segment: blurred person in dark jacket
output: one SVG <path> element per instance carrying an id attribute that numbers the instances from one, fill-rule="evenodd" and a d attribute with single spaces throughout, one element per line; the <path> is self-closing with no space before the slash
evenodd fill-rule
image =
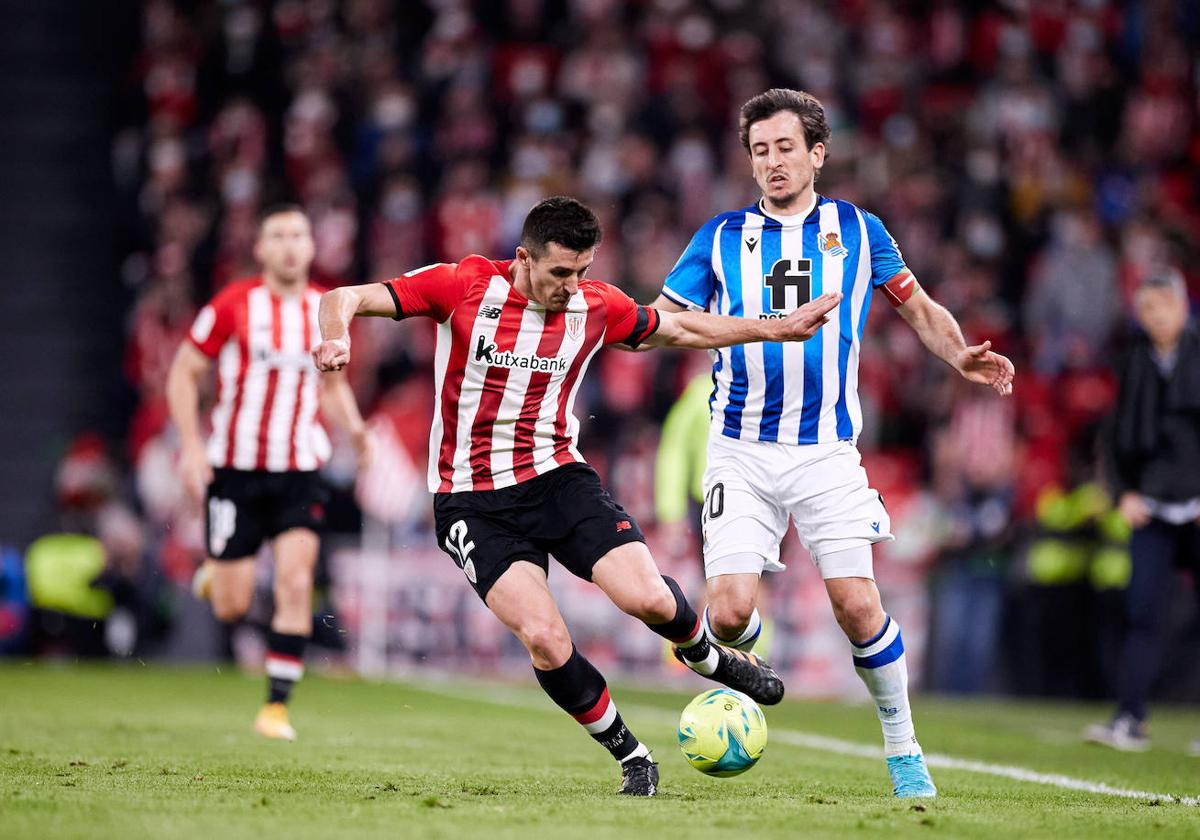
<path id="1" fill-rule="evenodd" d="M 1175 583 L 1175 569 L 1190 569 L 1193 584 L 1200 588 L 1200 331 L 1190 322 L 1186 284 L 1178 271 L 1165 269 L 1149 273 L 1135 295 L 1135 315 L 1146 335 L 1133 344 L 1121 372 L 1120 387 L 1109 440 L 1109 480 L 1120 511 L 1133 528 L 1130 546 L 1132 572 L 1126 596 L 1126 625 L 1118 669 L 1118 709 L 1111 722 L 1087 727 L 1086 740 L 1123 750 L 1140 751 L 1150 747 L 1146 727 L 1148 693 L 1158 673 L 1165 641 L 1167 609 Z"/>

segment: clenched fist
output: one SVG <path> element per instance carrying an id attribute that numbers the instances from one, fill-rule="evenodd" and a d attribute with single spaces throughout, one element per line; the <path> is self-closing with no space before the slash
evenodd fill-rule
<path id="1" fill-rule="evenodd" d="M 350 342 L 348 338 L 344 337 L 336 339 L 324 340 L 311 352 L 314 363 L 318 370 L 323 372 L 338 371 L 344 368 L 350 362 Z"/>

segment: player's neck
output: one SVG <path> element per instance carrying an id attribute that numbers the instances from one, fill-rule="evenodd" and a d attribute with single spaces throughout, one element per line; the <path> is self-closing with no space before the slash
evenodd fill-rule
<path id="1" fill-rule="evenodd" d="M 759 202 L 760 209 L 766 214 L 776 218 L 806 218 L 813 210 L 817 201 L 817 195 L 814 188 L 810 187 L 804 191 L 800 193 L 786 206 L 778 206 L 773 203 L 764 195 Z"/>
<path id="2" fill-rule="evenodd" d="M 529 275 L 528 270 L 522 270 L 520 266 L 520 260 L 514 259 L 511 263 L 508 270 L 511 283 L 515 291 L 527 299 L 536 303 L 544 305 L 542 302 L 537 300 L 534 296 L 533 290 Z"/>
<path id="3" fill-rule="evenodd" d="M 286 280 L 265 269 L 262 274 L 264 283 L 270 292 L 278 297 L 286 297 L 300 294 L 306 289 L 308 281 L 306 276 L 302 276 L 294 280 Z"/>

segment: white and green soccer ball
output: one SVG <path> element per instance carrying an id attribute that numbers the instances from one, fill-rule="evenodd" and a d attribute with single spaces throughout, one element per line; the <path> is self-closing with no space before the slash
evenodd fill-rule
<path id="1" fill-rule="evenodd" d="M 763 714 L 757 703 L 745 694 L 726 688 L 718 688 L 703 693 L 694 698 L 682 712 L 677 734 L 681 750 L 688 763 L 701 772 L 711 776 L 728 777 L 739 775 L 753 766 L 762 755 L 767 741 L 767 725 Z"/>

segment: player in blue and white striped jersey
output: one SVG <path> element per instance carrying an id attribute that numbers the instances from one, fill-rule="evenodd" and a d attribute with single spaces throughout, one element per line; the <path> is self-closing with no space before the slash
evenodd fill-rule
<path id="1" fill-rule="evenodd" d="M 936 796 L 915 734 L 907 691 L 907 673 L 899 625 L 884 613 L 873 576 L 872 544 L 892 539 L 889 517 L 878 493 L 870 488 L 855 443 L 863 422 L 857 391 L 859 353 L 873 290 L 880 289 L 931 350 L 967 378 L 1009 395 L 1014 372 L 1010 360 L 990 350 L 990 342 L 968 347 L 953 316 L 919 288 L 896 243 L 877 217 L 850 203 L 818 195 L 814 189 L 830 133 L 820 101 L 801 91 L 773 89 L 751 99 L 740 111 L 740 136 L 762 196 L 753 206 L 717 215 L 698 231 L 666 281 L 655 308 L 679 311 L 685 308 L 753 318 L 781 318 L 823 292 L 842 291 L 843 299 L 814 338 L 800 344 L 758 343 L 715 351 L 708 460 L 705 476 L 704 547 L 708 602 L 704 621 L 715 640 L 750 649 L 762 626 L 755 606 L 761 572 L 782 570 L 778 550 L 789 516 L 823 576 L 837 620 L 850 639 L 855 667 L 874 699 L 882 725 L 889 768 L 896 796 Z"/>

